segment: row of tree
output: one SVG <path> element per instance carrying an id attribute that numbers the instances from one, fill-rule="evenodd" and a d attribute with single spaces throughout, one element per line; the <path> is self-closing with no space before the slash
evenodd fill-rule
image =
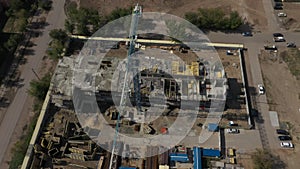
<path id="1" fill-rule="evenodd" d="M 252 155 L 253 165 L 254 163 L 254 169 L 273 169 L 278 168 L 282 169 L 286 168 L 286 164 L 281 160 L 279 156 L 276 156 L 269 151 L 270 150 L 262 149 L 257 149 Z"/>
<path id="2" fill-rule="evenodd" d="M 9 9 L 6 12 L 7 17 L 11 18 L 10 19 L 10 20 L 14 20 L 16 22 L 13 24 L 17 24 L 17 30 L 14 30 L 18 32 L 23 32 L 25 29 L 28 22 L 27 20 L 30 15 L 34 12 L 36 8 L 34 7 L 35 5 L 34 0 L 11 0 L 10 3 Z"/>
<path id="3" fill-rule="evenodd" d="M 9 36 L 7 40 L 3 41 L 0 41 L 0 67 L 4 61 L 7 57 L 11 57 L 19 44 L 22 40 L 22 35 L 17 32 L 24 32 L 28 23 L 28 18 L 32 15 L 33 15 L 36 10 L 38 6 L 43 9 L 47 10 L 51 9 L 51 7 L 52 1 L 48 0 L 37 0 L 39 1 L 31 0 L 10 0 L 10 5 L 8 9 L 6 9 L 5 13 L 8 18 L 14 22 L 11 26 L 15 27 L 16 25 L 16 28 L 13 33 L 4 35 L 2 32 L 1 38 L 6 39 L 2 37 Z"/>
<path id="4" fill-rule="evenodd" d="M 11 34 L 6 41 L 1 41 L 0 44 L 0 66 L 4 63 L 7 58 L 12 56 L 19 43 L 20 43 L 22 39 L 22 35 L 18 34 Z M 0 38 L 5 37 L 4 35 L 0 35 Z"/>
<path id="5" fill-rule="evenodd" d="M 98 13 L 96 10 L 91 9 L 81 8 L 77 9 L 77 6 L 72 4 L 68 7 L 67 12 L 67 14 L 68 18 L 65 23 L 65 26 L 66 30 L 72 34 L 74 33 L 84 35 L 89 35 L 93 32 L 97 30 L 97 29 L 102 23 L 102 18 Z"/>
<path id="6" fill-rule="evenodd" d="M 98 11 L 93 9 L 81 8 L 78 9 L 76 5 L 71 3 L 68 7 L 67 10 L 67 14 L 68 18 L 65 22 L 65 27 L 66 31 L 72 34 L 76 34 L 88 36 L 94 33 L 101 27 L 110 21 L 112 21 L 121 17 L 131 14 L 132 9 L 130 8 L 118 8 L 112 11 L 109 15 L 105 15 L 98 13 Z"/>
<path id="7" fill-rule="evenodd" d="M 215 30 L 232 30 L 236 29 L 243 24 L 243 19 L 239 16 L 238 12 L 234 11 L 230 12 L 228 16 L 222 9 L 218 8 L 206 8 L 208 9 L 203 8 L 199 8 L 197 12 L 189 12 L 185 14 L 185 18 L 193 24 L 202 29 Z"/>
<path id="8" fill-rule="evenodd" d="M 66 31 L 72 34 L 89 35 L 93 34 L 97 30 L 102 26 L 110 21 L 112 21 L 121 17 L 131 14 L 133 8 L 118 8 L 114 10 L 108 15 L 99 14 L 98 11 L 92 9 L 80 8 L 78 10 L 76 4 L 70 4 L 67 10 L 68 19 L 66 20 L 65 25 Z M 232 30 L 236 29 L 243 24 L 243 20 L 237 11 L 233 11 L 228 14 L 225 13 L 222 9 L 218 8 L 209 8 L 207 9 L 203 8 L 199 8 L 197 12 L 188 12 L 185 14 L 185 18 L 192 23 L 198 27 L 202 29 L 215 30 Z"/>
<path id="9" fill-rule="evenodd" d="M 55 29 L 50 31 L 49 35 L 52 39 L 51 43 L 49 44 L 49 48 L 48 48 L 47 53 L 50 57 L 51 58 L 56 60 L 63 56 L 62 55 L 66 46 L 66 44 L 68 40 L 68 36 L 66 32 L 64 30 L 60 29 Z"/>

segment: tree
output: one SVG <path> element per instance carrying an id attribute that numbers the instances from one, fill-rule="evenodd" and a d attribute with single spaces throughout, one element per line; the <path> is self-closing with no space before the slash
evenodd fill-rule
<path id="1" fill-rule="evenodd" d="M 4 48 L 5 47 L 0 46 L 0 66 L 1 66 L 3 61 L 5 58 L 5 52 L 6 52 Z"/>
<path id="2" fill-rule="evenodd" d="M 26 18 L 21 18 L 19 22 L 19 31 L 22 32 L 26 30 L 26 25 L 27 27 L 28 22 Z"/>
<path id="3" fill-rule="evenodd" d="M 50 45 L 47 51 L 47 53 L 52 59 L 56 59 L 60 58 L 62 54 L 64 51 L 65 46 L 67 39 L 68 41 L 68 36 L 64 30 L 60 29 L 53 29 L 55 30 L 51 30 L 49 34 L 50 36 L 53 40 Z"/>
<path id="4" fill-rule="evenodd" d="M 230 13 L 230 27 L 231 29 L 235 29 L 239 27 L 241 24 L 242 26 L 242 19 L 239 15 L 238 12 L 234 11 Z"/>
<path id="5" fill-rule="evenodd" d="M 30 15 L 29 11 L 25 10 L 26 9 L 22 9 L 20 10 L 16 13 L 16 17 L 19 18 L 28 18 Z"/>
<path id="6" fill-rule="evenodd" d="M 67 20 L 65 22 L 65 28 L 69 33 L 73 34 L 75 27 L 73 23 L 71 21 Z"/>
<path id="7" fill-rule="evenodd" d="M 61 56 L 61 54 L 63 50 L 62 50 L 59 48 L 51 48 L 47 50 L 47 54 L 49 55 L 51 59 L 56 60 L 60 58 Z"/>
<path id="8" fill-rule="evenodd" d="M 23 1 L 17 0 L 11 0 L 9 4 L 10 4 L 10 9 L 18 11 L 19 10 L 23 8 L 24 8 L 25 5 Z"/>
<path id="9" fill-rule="evenodd" d="M 39 80 L 32 80 L 30 83 L 30 85 L 29 94 L 33 96 L 40 101 L 44 100 L 44 99 L 46 95 L 50 85 L 51 77 L 49 73 L 48 73 Z"/>
<path id="10" fill-rule="evenodd" d="M 21 35 L 17 34 L 13 34 L 15 35 L 11 35 L 8 40 L 4 45 L 4 47 L 8 50 L 6 51 L 13 52 L 16 48 L 21 39 Z"/>
<path id="11" fill-rule="evenodd" d="M 66 13 L 69 19 L 73 22 L 77 21 L 76 20 L 75 18 L 78 12 L 77 8 L 77 4 L 75 2 L 71 2 L 70 5 L 69 3 L 66 9 Z"/>
<path id="12" fill-rule="evenodd" d="M 64 30 L 60 29 L 54 29 L 52 30 L 51 30 L 49 34 L 51 38 L 52 38 L 59 41 L 64 42 L 67 40 L 68 36 Z"/>
<path id="13" fill-rule="evenodd" d="M 48 0 L 39 0 L 38 2 L 38 6 L 43 9 L 47 11 L 49 11 L 51 9 L 52 5 L 52 1 Z"/>
<path id="14" fill-rule="evenodd" d="M 77 28 L 77 30 L 78 34 L 85 35 L 89 35 L 90 33 L 88 29 L 87 25 L 85 21 L 80 22 L 82 23 L 78 23 Z"/>
<path id="15" fill-rule="evenodd" d="M 199 7 L 198 12 L 189 12 L 185 14 L 185 18 L 192 23 L 198 27 L 203 29 L 218 30 L 232 30 L 236 29 L 241 25 L 243 24 L 242 19 L 236 11 L 231 12 L 228 17 L 222 9 L 217 8 L 209 9 L 200 8 Z"/>
<path id="16" fill-rule="evenodd" d="M 111 21 L 115 20 L 127 15 L 130 15 L 132 11 L 132 8 L 118 8 L 114 10 L 106 17 L 108 22 Z"/>
<path id="17" fill-rule="evenodd" d="M 252 156 L 253 161 L 254 163 L 255 169 L 272 169 L 279 168 L 284 169 L 286 166 L 282 160 L 277 156 L 275 156 L 272 154 L 267 150 L 257 149 L 257 150 Z"/>
<path id="18" fill-rule="evenodd" d="M 192 23 L 198 27 L 200 27 L 200 21 L 198 17 L 197 13 L 191 12 L 187 12 L 185 15 L 185 17 L 188 21 Z"/>

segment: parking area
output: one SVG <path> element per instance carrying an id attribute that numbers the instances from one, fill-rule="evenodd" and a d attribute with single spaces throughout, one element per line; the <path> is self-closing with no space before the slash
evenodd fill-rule
<path id="1" fill-rule="evenodd" d="M 226 133 L 225 131 L 225 136 L 226 148 L 235 148 L 239 153 L 252 152 L 256 150 L 258 148 L 262 148 L 261 142 L 256 140 L 260 137 L 259 135 L 259 131 L 257 130 L 245 130 L 241 129 L 239 134 L 234 134 Z"/>

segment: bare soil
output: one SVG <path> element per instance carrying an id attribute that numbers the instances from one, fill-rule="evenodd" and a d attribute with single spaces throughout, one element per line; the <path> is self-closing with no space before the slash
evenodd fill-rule
<path id="1" fill-rule="evenodd" d="M 233 10 L 239 12 L 242 17 L 247 22 L 249 22 L 250 26 L 254 26 L 254 31 L 258 31 L 262 29 L 266 29 L 267 25 L 267 19 L 265 16 L 262 0 L 256 0 L 254 4 L 252 0 L 238 0 L 240 1 L 232 0 L 196 0 L 198 1 L 192 0 L 151 0 L 135 1 L 131 0 L 127 1 L 119 0 L 112 1 L 102 0 L 77 0 L 77 2 L 80 1 L 80 6 L 90 8 L 96 9 L 105 15 L 110 13 L 113 10 L 117 8 L 128 8 L 134 6 L 138 2 L 142 6 L 144 12 L 162 12 L 176 15 L 180 17 L 184 17 L 185 12 L 194 12 L 198 10 L 196 9 L 203 8 L 219 8 L 223 9 L 227 13 Z"/>
<path id="2" fill-rule="evenodd" d="M 250 154 L 239 154 L 237 157 L 237 162 L 243 167 L 246 169 L 253 169 L 254 167 L 252 158 Z"/>
<path id="3" fill-rule="evenodd" d="M 281 124 L 286 123 L 289 130 L 293 139 L 294 149 L 280 149 L 273 152 L 280 157 L 287 165 L 287 168 L 298 168 L 299 162 L 296 160 L 300 158 L 300 140 L 299 136 L 300 130 L 300 108 L 300 102 L 299 98 L 300 88 L 300 82 L 290 72 L 286 63 L 282 61 L 282 59 L 278 57 L 277 58 L 271 57 L 269 53 L 263 52 L 260 58 L 261 67 L 263 75 L 266 88 L 266 93 L 268 98 L 268 102 L 271 110 L 274 110 L 278 112 L 279 119 Z"/>
<path id="4" fill-rule="evenodd" d="M 284 4 L 284 10 L 279 12 L 283 12 L 287 14 L 287 17 L 283 18 L 280 18 L 281 21 L 286 29 L 291 30 L 300 31 L 300 3 L 297 3 L 287 2 L 285 3 Z"/>

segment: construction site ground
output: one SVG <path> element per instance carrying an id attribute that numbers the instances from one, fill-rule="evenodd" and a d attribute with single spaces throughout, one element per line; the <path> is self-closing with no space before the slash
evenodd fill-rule
<path id="1" fill-rule="evenodd" d="M 228 113 L 233 113 L 238 115 L 243 114 L 247 114 L 245 101 L 243 97 L 241 96 L 246 93 L 242 91 L 244 87 L 241 72 L 241 70 L 240 59 L 238 55 L 238 51 L 234 50 L 231 50 L 232 53 L 233 51 L 233 55 L 227 55 L 227 50 L 222 49 L 218 49 L 217 51 L 219 55 L 221 61 L 226 74 L 229 87 L 228 94 L 226 102 L 227 108 L 224 112 L 225 114 Z M 240 120 L 236 121 L 240 126 L 246 128 L 248 127 L 248 123 L 247 119 L 243 120 Z M 228 124 L 229 120 L 223 118 L 220 123 L 220 126 L 228 126 Z"/>
<path id="2" fill-rule="evenodd" d="M 239 115 L 242 114 L 247 114 L 244 98 L 240 97 L 246 92 L 242 92 L 243 84 L 241 72 L 240 59 L 236 50 L 232 50 L 233 55 L 226 55 L 227 50 L 223 49 L 218 49 L 217 51 L 218 53 L 228 79 L 229 89 L 229 94 L 227 100 L 228 107 L 224 113 L 231 113 Z M 109 57 L 113 57 L 124 58 L 126 55 L 126 50 L 124 46 L 120 46 L 119 49 L 110 50 L 107 55 Z M 180 53 L 179 51 L 175 50 L 173 53 L 178 56 L 183 60 L 188 63 L 196 60 L 192 52 L 184 53 Z M 238 123 L 241 128 L 247 128 L 249 127 L 247 119 L 243 120 L 232 120 Z M 198 118 L 199 122 L 194 125 L 195 133 L 200 133 L 201 128 L 196 125 L 205 121 L 205 117 L 204 119 Z M 228 122 L 231 121 L 224 118 L 220 121 L 220 126 L 224 127 L 228 127 Z M 157 121 L 161 125 L 160 120 L 165 120 L 169 116 L 164 118 L 158 118 Z M 159 125 L 157 129 L 159 130 L 163 126 Z M 152 125 L 155 126 L 157 125 Z"/>
<path id="3" fill-rule="evenodd" d="M 299 165 L 298 159 L 300 158 L 300 139 L 299 135 L 300 131 L 300 115 L 299 117 L 300 109 L 300 80 L 293 76 L 289 70 L 288 65 L 284 62 L 280 56 L 275 57 L 267 52 L 263 50 L 260 58 L 260 62 L 264 80 L 264 84 L 266 88 L 266 92 L 268 100 L 268 104 L 270 105 L 270 109 L 278 112 L 279 119 L 281 127 L 285 129 L 289 130 L 293 139 L 294 149 L 278 149 L 273 153 L 280 155 L 280 158 L 287 164 L 288 168 L 297 168 Z M 286 47 L 278 50 L 281 51 L 286 50 Z M 280 143 L 278 140 L 278 144 Z"/>

